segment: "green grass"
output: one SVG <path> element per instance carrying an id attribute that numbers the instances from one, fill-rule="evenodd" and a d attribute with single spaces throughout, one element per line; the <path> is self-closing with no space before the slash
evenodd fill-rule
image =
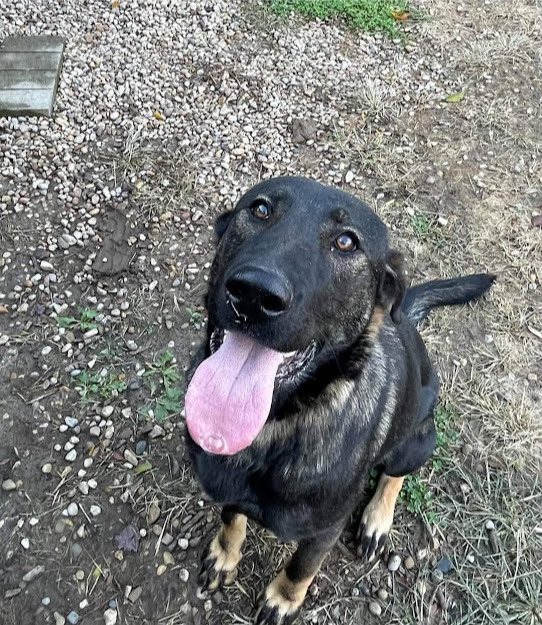
<path id="1" fill-rule="evenodd" d="M 78 312 L 79 314 L 79 318 L 73 317 L 61 316 L 56 319 L 58 326 L 62 328 L 73 329 L 77 328 L 84 332 L 99 327 L 95 320 L 99 313 L 95 310 L 90 308 L 80 308 Z"/>
<path id="2" fill-rule="evenodd" d="M 424 237 L 430 234 L 432 230 L 433 226 L 432 221 L 423 213 L 417 213 L 411 217 L 411 227 L 414 234 L 418 237 Z"/>
<path id="3" fill-rule="evenodd" d="M 408 511 L 425 519 L 430 523 L 439 523 L 439 519 L 431 508 L 433 493 L 430 483 L 430 477 L 441 473 L 445 467 L 453 458 L 453 446 L 457 443 L 458 437 L 455 427 L 457 416 L 455 412 L 445 406 L 438 406 L 435 412 L 434 417 L 437 433 L 435 453 L 426 467 L 417 473 L 407 476 L 400 494 L 400 499 Z"/>
<path id="4" fill-rule="evenodd" d="M 141 411 L 144 416 L 149 418 L 153 417 L 157 421 L 162 422 L 174 414 L 181 412 L 181 406 L 182 390 L 177 384 L 182 379 L 178 372 L 174 356 L 170 351 L 166 350 L 163 354 L 155 356 L 152 362 L 147 364 L 147 370 L 144 375 L 145 380 L 150 393 L 150 401 L 145 405 Z"/>
<path id="5" fill-rule="evenodd" d="M 310 19 L 318 18 L 322 20 L 341 19 L 351 28 L 368 32 L 381 31 L 392 37 L 397 37 L 399 33 L 398 22 L 394 17 L 394 13 L 401 14 L 407 10 L 407 3 L 403 0 L 394 1 L 382 0 L 272 0 L 271 6 L 273 11 L 279 15 L 288 15 L 293 11 Z"/>
<path id="6" fill-rule="evenodd" d="M 110 370 L 103 374 L 99 372 L 92 374 L 86 371 L 80 373 L 75 379 L 76 384 L 80 394 L 82 404 L 85 405 L 100 400 L 116 397 L 126 389 L 125 375 L 116 373 L 114 370 Z"/>

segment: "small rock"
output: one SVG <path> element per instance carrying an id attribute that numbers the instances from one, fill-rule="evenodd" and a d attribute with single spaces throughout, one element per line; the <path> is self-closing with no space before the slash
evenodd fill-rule
<path id="1" fill-rule="evenodd" d="M 388 562 L 388 570 L 391 572 L 396 572 L 399 568 L 401 563 L 401 559 L 399 555 L 396 554 L 392 554 L 389 559 Z"/>
<path id="2" fill-rule="evenodd" d="M 77 515 L 79 511 L 77 503 L 73 502 L 71 503 L 70 503 L 67 509 L 68 515 L 71 516 L 75 516 Z"/>
<path id="3" fill-rule="evenodd" d="M 149 435 L 150 438 L 152 439 L 164 436 L 165 435 L 165 431 L 162 427 L 158 425 L 154 425 Z"/>
<path id="4" fill-rule="evenodd" d="M 188 539 L 184 538 L 180 538 L 178 541 L 178 546 L 183 550 L 187 550 L 189 546 L 189 542 Z"/>
<path id="5" fill-rule="evenodd" d="M 102 410 L 101 412 L 102 416 L 106 418 L 110 416 L 113 412 L 114 411 L 114 407 L 112 406 L 105 406 Z"/>
<path id="6" fill-rule="evenodd" d="M 415 562 L 413 558 L 410 555 L 406 557 L 404 563 L 405 567 L 407 570 L 411 570 L 415 566 Z"/>
<path id="7" fill-rule="evenodd" d="M 26 550 L 28 550 L 30 546 L 29 539 L 25 537 L 25 538 L 22 539 L 20 545 Z"/>
<path id="8" fill-rule="evenodd" d="M 53 615 L 55 621 L 55 625 L 65 625 L 65 621 L 66 619 L 62 615 L 55 611 Z"/>
<path id="9" fill-rule="evenodd" d="M 75 461 L 77 457 L 77 453 L 75 449 L 73 449 L 67 453 L 65 457 L 66 461 L 70 462 L 74 462 Z"/>
<path id="10" fill-rule="evenodd" d="M 116 609 L 110 609 L 112 608 L 105 610 L 104 617 L 104 621 L 105 625 L 115 625 L 117 622 L 117 614 L 118 614 Z"/>
<path id="11" fill-rule="evenodd" d="M 101 435 L 101 431 L 100 427 L 96 426 L 92 426 L 89 430 L 90 435 L 95 437 L 99 437 Z"/>
<path id="12" fill-rule="evenodd" d="M 436 177 L 432 175 L 429 175 L 426 179 L 426 183 L 430 185 L 432 185 L 436 183 Z"/>
<path id="13" fill-rule="evenodd" d="M 387 590 L 383 588 L 380 588 L 377 593 L 378 598 L 383 601 L 385 601 L 387 600 L 389 595 Z"/>
<path id="14" fill-rule="evenodd" d="M 76 579 L 79 581 L 81 581 L 85 579 L 85 572 L 82 570 L 78 570 L 75 575 Z"/>
<path id="15" fill-rule="evenodd" d="M 75 611 L 71 611 L 67 616 L 67 618 L 68 622 L 72 625 L 76 625 L 80 619 L 80 615 L 76 612 Z"/>
<path id="16" fill-rule="evenodd" d="M 48 272 L 52 272 L 55 270 L 54 269 L 53 265 L 49 262 L 45 260 L 42 260 L 40 263 L 40 268 L 44 271 Z"/>
<path id="17" fill-rule="evenodd" d="M 137 602 L 140 597 L 142 593 L 142 587 L 140 586 L 131 591 L 128 596 L 128 600 L 132 603 L 133 603 Z"/>
<path id="18" fill-rule="evenodd" d="M 82 552 L 82 548 L 80 544 L 78 543 L 74 543 L 71 548 L 72 556 L 76 559 L 80 556 Z"/>
<path id="19" fill-rule="evenodd" d="M 164 563 L 167 566 L 172 566 L 176 563 L 175 562 L 173 555 L 168 551 L 164 551 L 163 557 Z"/>
<path id="20" fill-rule="evenodd" d="M 159 576 L 163 575 L 166 571 L 167 570 L 167 566 L 163 564 L 159 565 L 156 572 L 158 576 Z"/>
<path id="21" fill-rule="evenodd" d="M 181 581 L 186 582 L 188 581 L 189 577 L 189 571 L 185 568 L 184 568 L 180 570 L 179 575 Z"/>
<path id="22" fill-rule="evenodd" d="M 78 487 L 80 492 L 84 495 L 88 495 L 89 491 L 89 486 L 87 482 L 85 481 L 83 481 L 79 483 Z"/>
<path id="23" fill-rule="evenodd" d="M 141 455 L 145 452 L 147 448 L 147 444 L 145 440 L 141 440 L 136 443 L 136 453 L 137 455 Z"/>
<path id="24" fill-rule="evenodd" d="M 129 449 L 125 449 L 124 453 L 124 457 L 130 464 L 134 466 L 134 467 L 138 465 L 138 460 L 136 456 L 133 451 Z"/>
<path id="25" fill-rule="evenodd" d="M 47 345 L 48 346 L 43 347 L 41 353 L 43 356 L 47 356 L 52 350 L 52 347 Z"/>
<path id="26" fill-rule="evenodd" d="M 79 607 L 82 611 L 83 610 L 88 607 L 89 603 L 89 600 L 86 598 L 79 603 Z"/>
<path id="27" fill-rule="evenodd" d="M 493 521 L 492 520 L 488 520 L 485 525 L 486 530 L 488 531 L 492 531 L 495 529 L 495 525 Z"/>
<path id="28" fill-rule="evenodd" d="M 147 516 L 147 520 L 149 525 L 153 525 L 157 520 L 159 517 L 161 513 L 161 511 L 158 505 L 154 502 L 153 502 L 150 507 Z"/>
<path id="29" fill-rule="evenodd" d="M 368 606 L 371 613 L 372 614 L 376 616 L 380 616 L 382 612 L 382 608 L 381 607 L 377 602 L 373 601 L 371 601 Z"/>
<path id="30" fill-rule="evenodd" d="M 24 582 L 29 583 L 31 582 L 44 573 L 45 569 L 46 568 L 42 565 L 38 565 L 26 573 L 22 578 Z"/>
<path id="31" fill-rule="evenodd" d="M 78 424 L 78 419 L 71 417 L 67 416 L 69 417 L 65 417 L 65 424 L 70 428 L 75 428 Z"/>
<path id="32" fill-rule="evenodd" d="M 7 492 L 11 491 L 16 490 L 17 486 L 14 480 L 10 479 L 8 479 L 2 482 L 2 490 L 6 491 Z"/>
<path id="33" fill-rule="evenodd" d="M 43 597 L 41 601 L 42 605 L 47 606 L 49 605 L 51 600 L 50 597 L 46 596 L 47 597 Z"/>
<path id="34" fill-rule="evenodd" d="M 10 599 L 16 596 L 20 593 L 22 589 L 20 588 L 15 588 L 6 591 L 5 596 L 6 599 Z"/>
<path id="35" fill-rule="evenodd" d="M 345 181 L 348 185 L 349 184 L 353 181 L 354 177 L 354 173 L 350 170 L 345 174 Z"/>
<path id="36" fill-rule="evenodd" d="M 101 514 L 101 507 L 97 505 L 94 504 L 90 506 L 90 512 L 92 516 L 97 516 Z M 89 480 L 89 484 L 90 486 L 90 482 Z"/>

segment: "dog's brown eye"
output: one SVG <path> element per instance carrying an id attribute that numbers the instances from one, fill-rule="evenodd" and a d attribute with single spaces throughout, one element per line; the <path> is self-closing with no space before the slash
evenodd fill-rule
<path id="1" fill-rule="evenodd" d="M 253 206 L 252 211 L 253 216 L 260 220 L 266 220 L 270 215 L 270 210 L 264 203 L 260 203 Z"/>
<path id="2" fill-rule="evenodd" d="M 357 250 L 357 245 L 355 237 L 349 233 L 343 233 L 335 239 L 335 245 L 338 250 L 342 252 L 351 252 Z"/>

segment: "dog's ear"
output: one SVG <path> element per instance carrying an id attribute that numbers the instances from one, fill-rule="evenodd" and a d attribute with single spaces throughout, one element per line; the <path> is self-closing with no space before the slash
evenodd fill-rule
<path id="1" fill-rule="evenodd" d="M 223 236 L 231 220 L 233 213 L 234 212 L 230 210 L 223 213 L 215 220 L 214 228 L 215 232 L 219 240 Z"/>
<path id="2" fill-rule="evenodd" d="M 399 324 L 402 318 L 401 308 L 406 289 L 406 282 L 403 269 L 403 256 L 398 252 L 392 249 L 388 256 L 380 282 L 378 289 L 378 303 L 386 309 L 390 311 L 390 315 L 394 323 Z"/>

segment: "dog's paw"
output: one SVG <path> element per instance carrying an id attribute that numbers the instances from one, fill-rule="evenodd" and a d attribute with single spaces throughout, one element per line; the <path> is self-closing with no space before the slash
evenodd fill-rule
<path id="1" fill-rule="evenodd" d="M 288 579 L 284 569 L 266 589 L 264 599 L 257 613 L 255 625 L 292 625 L 296 620 L 305 597 L 308 585 L 303 583 L 297 584 Z"/>
<path id="2" fill-rule="evenodd" d="M 213 539 L 203 555 L 201 568 L 198 581 L 200 586 L 203 591 L 210 590 L 214 590 L 224 585 L 229 585 L 236 579 L 238 570 L 237 568 L 242 556 L 241 551 L 237 550 L 227 551 L 222 547 L 219 535 Z"/>
<path id="3" fill-rule="evenodd" d="M 390 509 L 380 501 L 374 502 L 372 499 L 363 513 L 358 532 L 359 545 L 357 551 L 358 556 L 369 561 L 381 555 L 383 551 L 388 538 L 393 522 L 393 508 Z"/>

